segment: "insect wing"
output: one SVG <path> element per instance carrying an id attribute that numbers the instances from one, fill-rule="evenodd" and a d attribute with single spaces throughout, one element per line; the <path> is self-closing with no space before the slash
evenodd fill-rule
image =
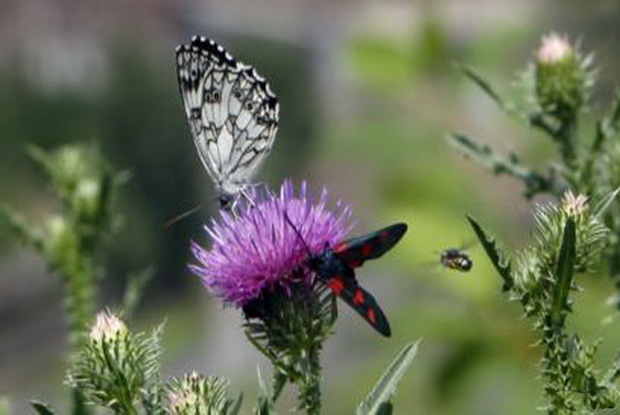
<path id="1" fill-rule="evenodd" d="M 328 278 L 322 278 L 335 295 L 339 297 L 350 306 L 359 314 L 376 330 L 383 335 L 387 337 L 391 336 L 391 330 L 387 318 L 377 303 L 374 297 L 357 283 L 354 277 L 350 276 L 335 275 Z"/>
<path id="2" fill-rule="evenodd" d="M 197 150 L 206 169 L 215 183 L 225 189 L 240 187 L 251 179 L 271 149 L 277 132 L 279 107 L 276 97 L 265 80 L 250 66 L 237 61 L 221 46 L 212 40 L 201 37 L 194 37 L 189 45 L 180 45 L 176 51 L 176 61 L 179 86 L 185 109 Z"/>
<path id="3" fill-rule="evenodd" d="M 442 252 L 440 256 L 440 262 L 445 268 L 466 272 L 470 271 L 473 266 L 473 262 L 466 252 L 462 250 L 453 248 L 451 249 L 447 249 Z"/>
<path id="4" fill-rule="evenodd" d="M 346 261 L 351 267 L 360 267 L 365 260 L 378 258 L 388 251 L 400 240 L 407 230 L 407 225 L 403 223 L 398 223 L 360 237 L 351 239 L 341 243 L 332 248 L 334 252 L 340 259 Z"/>

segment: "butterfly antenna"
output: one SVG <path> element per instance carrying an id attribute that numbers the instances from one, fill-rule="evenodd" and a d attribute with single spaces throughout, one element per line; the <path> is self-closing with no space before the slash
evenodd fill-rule
<path id="1" fill-rule="evenodd" d="M 292 222 L 289 217 L 287 213 L 285 211 L 284 215 L 285 219 L 294 231 L 302 243 L 304 247 L 304 248 L 307 252 L 309 257 L 311 257 L 312 253 L 309 247 L 306 243 L 303 237 L 297 228 Z"/>
<path id="2" fill-rule="evenodd" d="M 183 219 L 195 213 L 206 206 L 207 202 L 203 202 L 192 208 L 168 220 L 164 223 L 164 228 L 167 229 L 169 228 Z"/>

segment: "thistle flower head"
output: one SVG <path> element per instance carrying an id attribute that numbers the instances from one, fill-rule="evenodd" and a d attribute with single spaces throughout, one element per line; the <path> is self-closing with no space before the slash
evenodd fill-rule
<path id="1" fill-rule="evenodd" d="M 339 241 L 351 230 L 350 208 L 339 203 L 331 210 L 328 206 L 328 193 L 324 188 L 317 200 L 313 199 L 303 181 L 297 194 L 291 181 L 287 179 L 281 187 L 279 194 L 268 193 L 261 201 L 251 195 L 255 202 L 240 206 L 234 214 L 221 212 L 219 220 L 213 219 L 205 229 L 212 239 L 212 246 L 207 250 L 194 242 L 190 246 L 198 264 L 190 264 L 190 269 L 201 278 L 204 285 L 214 294 L 223 299 L 225 303 L 241 307 L 260 296 L 264 290 L 284 289 L 285 293 L 295 284 L 312 282 L 313 274 L 304 266 L 309 254 L 316 254 Z"/>
<path id="2" fill-rule="evenodd" d="M 167 397 L 168 403 L 166 413 L 172 415 L 209 414 L 223 414 L 227 413 L 226 409 L 233 403 L 228 397 L 228 382 L 222 379 L 212 376 L 208 377 L 204 377 L 195 372 L 180 377 L 173 379 L 168 386 L 168 392 Z"/>
<path id="3" fill-rule="evenodd" d="M 547 35 L 543 36 L 541 42 L 540 46 L 536 53 L 537 61 L 542 64 L 555 64 L 569 58 L 574 51 L 567 37 L 554 32 L 552 32 Z"/>
<path id="4" fill-rule="evenodd" d="M 97 342 L 108 341 L 117 337 L 122 334 L 127 332 L 127 328 L 123 322 L 108 310 L 97 313 L 95 324 L 91 328 L 89 334 L 89 338 L 91 342 Z"/>
<path id="5" fill-rule="evenodd" d="M 541 45 L 535 53 L 535 62 L 533 66 L 534 90 L 534 97 L 543 114 L 563 123 L 571 122 L 578 112 L 586 102 L 590 87 L 594 81 L 595 76 L 591 68 L 592 56 L 584 56 L 575 45 L 571 44 L 568 37 L 553 33 L 542 37 Z"/>
<path id="6" fill-rule="evenodd" d="M 561 206 L 566 215 L 573 217 L 579 216 L 588 210 L 588 197 L 582 194 L 573 194 L 571 190 L 567 190 L 564 194 L 562 198 Z"/>

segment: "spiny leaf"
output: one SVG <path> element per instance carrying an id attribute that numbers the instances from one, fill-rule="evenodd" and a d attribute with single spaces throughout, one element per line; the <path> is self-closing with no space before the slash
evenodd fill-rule
<path id="1" fill-rule="evenodd" d="M 611 192 L 599 202 L 596 206 L 593 211 L 594 213 L 594 217 L 598 218 L 602 215 L 615 199 L 619 192 L 620 192 L 620 188 L 617 189 Z"/>
<path id="2" fill-rule="evenodd" d="M 457 63 L 456 65 L 459 70 L 467 77 L 473 82 L 495 102 L 502 110 L 506 110 L 506 106 L 504 101 L 491 85 L 479 74 L 471 68 L 461 64 Z"/>
<path id="3" fill-rule="evenodd" d="M 43 415 L 54 415 L 55 413 L 53 409 L 47 404 L 39 401 L 34 400 L 30 402 L 33 407 L 38 414 Z"/>
<path id="4" fill-rule="evenodd" d="M 564 228 L 560 250 L 556 266 L 556 283 L 553 296 L 552 317 L 555 322 L 559 324 L 565 306 L 572 282 L 574 274 L 574 267 L 576 256 L 576 234 L 575 223 L 573 219 L 569 218 L 566 223 Z"/>
<path id="5" fill-rule="evenodd" d="M 383 402 L 379 407 L 376 414 L 379 415 L 392 415 L 393 411 L 393 404 L 389 401 L 385 402 Z"/>
<path id="6" fill-rule="evenodd" d="M 511 267 L 510 262 L 505 259 L 502 253 L 498 249 L 494 239 L 487 235 L 481 227 L 471 216 L 467 215 L 467 218 L 492 263 L 502 278 L 504 282 L 502 289 L 504 292 L 509 290 L 514 286 L 514 281 L 511 274 Z"/>
<path id="7" fill-rule="evenodd" d="M 239 394 L 237 398 L 228 409 L 227 415 L 238 415 L 242 406 L 243 398 L 243 393 L 239 393 Z"/>
<path id="8" fill-rule="evenodd" d="M 387 414 L 391 413 L 391 404 L 388 404 L 395 391 L 397 385 L 416 355 L 420 339 L 417 342 L 408 344 L 397 356 L 392 362 L 363 402 L 359 405 L 356 411 L 356 415 Z M 381 412 L 379 411 L 389 411 L 390 412 Z"/>

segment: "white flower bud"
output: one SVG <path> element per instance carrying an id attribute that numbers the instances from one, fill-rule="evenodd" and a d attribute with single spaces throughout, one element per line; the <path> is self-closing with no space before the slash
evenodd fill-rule
<path id="1" fill-rule="evenodd" d="M 100 342 L 104 340 L 111 340 L 122 334 L 127 332 L 127 328 L 125 324 L 108 310 L 99 313 L 96 317 L 96 322 L 91 328 L 89 335 L 90 340 L 93 342 Z"/>

